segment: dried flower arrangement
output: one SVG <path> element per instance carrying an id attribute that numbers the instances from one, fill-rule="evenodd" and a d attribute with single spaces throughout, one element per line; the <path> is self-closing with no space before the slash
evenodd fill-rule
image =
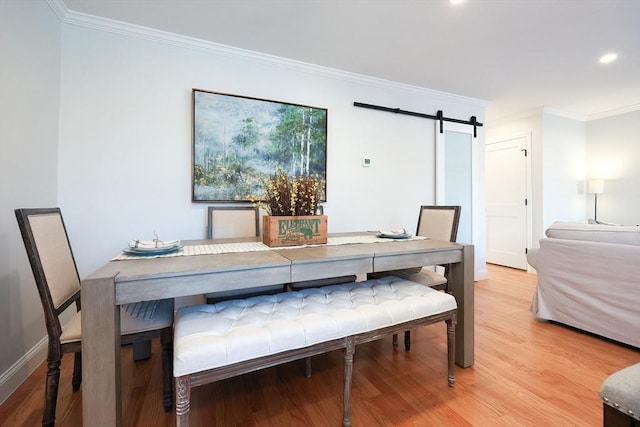
<path id="1" fill-rule="evenodd" d="M 263 201 L 258 201 L 254 199 L 253 203 L 261 208 L 265 209 L 270 216 L 298 216 L 315 215 L 319 203 L 323 188 L 321 179 L 311 176 L 303 176 L 289 177 L 285 171 L 281 168 L 277 168 L 276 172 L 271 176 L 264 180 L 262 184 L 264 193 Z"/>

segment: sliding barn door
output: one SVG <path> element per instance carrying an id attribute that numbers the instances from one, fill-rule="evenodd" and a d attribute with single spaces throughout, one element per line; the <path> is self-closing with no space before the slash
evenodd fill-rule
<path id="1" fill-rule="evenodd" d="M 436 125 L 436 205 L 458 205 L 462 206 L 457 238 L 457 242 L 477 245 L 476 225 L 477 207 L 477 185 L 478 157 L 476 139 L 473 138 L 473 127 L 456 123 L 444 122 L 442 135 L 439 131 L 439 125 Z"/>

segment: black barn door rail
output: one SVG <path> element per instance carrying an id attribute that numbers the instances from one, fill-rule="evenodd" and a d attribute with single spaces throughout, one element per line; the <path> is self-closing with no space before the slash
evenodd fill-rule
<path id="1" fill-rule="evenodd" d="M 439 121 L 439 132 L 443 133 L 443 121 L 472 125 L 474 130 L 473 133 L 475 139 L 477 136 L 477 127 L 483 126 L 483 124 L 477 121 L 476 116 L 471 116 L 470 120 L 463 120 L 446 117 L 444 117 L 442 110 L 438 110 L 436 115 L 431 115 L 423 113 L 414 112 L 403 110 L 399 108 L 393 108 L 357 102 L 354 102 L 354 106 L 358 107 L 371 109 L 412 116 L 431 119 Z"/>

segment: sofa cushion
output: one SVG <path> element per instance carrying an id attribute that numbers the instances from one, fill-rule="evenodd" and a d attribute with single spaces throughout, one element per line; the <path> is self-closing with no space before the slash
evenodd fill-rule
<path id="1" fill-rule="evenodd" d="M 610 243 L 640 246 L 640 227 L 636 226 L 616 226 L 597 224 L 576 223 L 566 222 L 554 222 L 546 231 L 546 236 L 552 238 Z"/>

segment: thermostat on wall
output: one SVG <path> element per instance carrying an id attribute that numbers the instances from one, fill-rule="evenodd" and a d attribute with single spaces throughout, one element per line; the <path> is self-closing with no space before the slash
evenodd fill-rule
<path id="1" fill-rule="evenodd" d="M 362 160 L 362 166 L 365 167 L 370 167 L 372 165 L 372 161 L 371 158 L 367 157 L 363 157 Z"/>

